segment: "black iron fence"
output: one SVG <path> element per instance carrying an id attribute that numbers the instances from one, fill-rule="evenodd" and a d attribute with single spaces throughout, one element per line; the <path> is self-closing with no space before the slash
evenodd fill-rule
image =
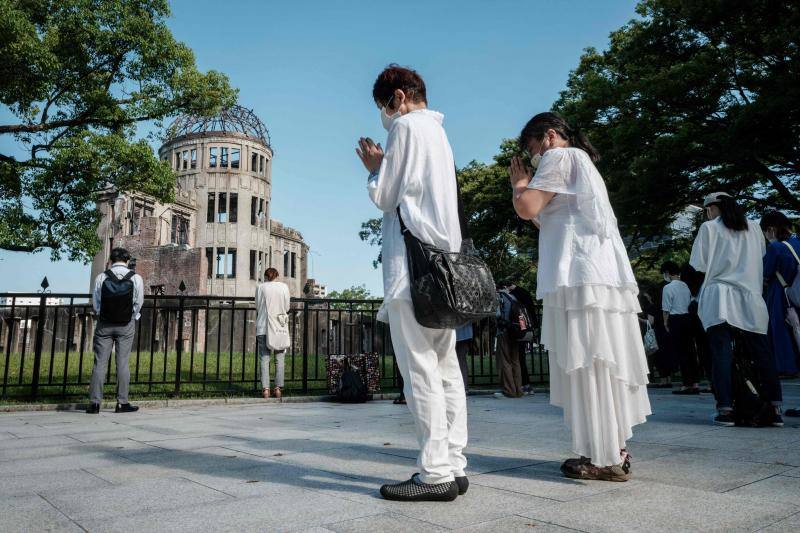
<path id="1" fill-rule="evenodd" d="M 255 329 L 256 313 L 253 298 L 175 295 L 147 295 L 142 309 L 129 362 L 131 374 L 131 394 L 157 396 L 207 396 L 219 394 L 249 395 L 260 389 L 260 361 L 256 352 Z M 0 396 L 4 399 L 68 398 L 86 397 L 94 360 L 92 341 L 96 320 L 89 294 L 14 293 L 0 295 L 0 375 L 3 381 Z M 382 389 L 397 389 L 398 379 L 388 325 L 376 320 L 380 300 L 292 299 L 289 321 L 292 343 L 286 354 L 286 380 L 284 394 L 322 394 L 327 390 L 326 364 L 330 356 L 370 352 L 379 354 Z M 487 320 L 475 325 L 473 339 L 468 356 L 469 384 L 474 388 L 495 386 L 498 382 L 494 354 L 495 324 Z M 525 362 L 533 384 L 547 381 L 547 356 L 537 344 L 524 344 Z M 113 358 L 107 369 L 107 394 L 113 395 L 115 372 Z"/>

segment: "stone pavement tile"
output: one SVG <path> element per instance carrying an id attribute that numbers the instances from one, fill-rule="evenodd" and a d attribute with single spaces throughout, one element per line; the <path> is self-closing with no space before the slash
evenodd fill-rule
<path id="1" fill-rule="evenodd" d="M 0 441 L 16 439 L 18 439 L 19 438 L 15 436 L 10 433 L 2 431 L 0 431 Z"/>
<path id="2" fill-rule="evenodd" d="M 728 494 L 756 499 L 794 504 L 800 508 L 800 478 L 780 475 L 776 475 L 735 489 L 728 492 Z"/>
<path id="3" fill-rule="evenodd" d="M 552 462 L 545 465 L 520 468 L 493 473 L 484 474 L 470 478 L 471 485 L 481 485 L 564 502 L 581 498 L 619 488 L 617 484 L 601 484 L 565 478 L 560 471 L 560 462 Z"/>
<path id="4" fill-rule="evenodd" d="M 286 431 L 274 432 L 276 433 L 238 435 L 226 443 L 224 447 L 268 458 L 279 456 L 284 456 L 297 453 L 340 448 L 353 444 L 354 440 L 339 440 L 327 435 L 316 436 L 311 433 L 303 431 L 290 432 Z"/>
<path id="5" fill-rule="evenodd" d="M 236 443 L 241 440 L 233 437 L 213 435 L 215 436 L 189 437 L 175 437 L 155 439 L 138 439 L 150 446 L 166 450 L 190 450 L 214 447 L 222 447 Z"/>
<path id="6" fill-rule="evenodd" d="M 534 519 L 514 515 L 507 517 L 493 520 L 458 529 L 455 531 L 467 533 L 480 533 L 484 532 L 489 533 L 501 532 L 506 533 L 568 533 L 576 530 L 534 520 Z"/>
<path id="7" fill-rule="evenodd" d="M 80 454 L 68 456 L 61 456 L 37 459 L 4 462 L 0 471 L 0 478 L 8 476 L 28 475 L 52 472 L 66 471 L 84 468 L 97 468 L 113 466 L 124 464 L 130 464 L 130 461 L 121 456 L 108 451 Z"/>
<path id="8" fill-rule="evenodd" d="M 535 452 L 525 452 L 514 450 L 505 450 L 477 447 L 469 447 L 464 451 L 467 458 L 467 471 L 469 475 L 512 469 L 538 464 L 545 462 L 549 459 Z"/>
<path id="9" fill-rule="evenodd" d="M 128 439 L 123 439 L 112 441 L 106 441 L 99 443 L 80 443 L 73 441 L 68 445 L 47 446 L 24 448 L 17 448 L 10 450 L 3 450 L 0 454 L 0 467 L 5 462 L 47 458 L 52 457 L 81 455 L 88 453 L 99 453 L 106 452 L 113 453 L 119 450 L 126 450 L 139 449 L 147 445 Z"/>
<path id="10" fill-rule="evenodd" d="M 633 459 L 637 463 L 641 461 L 648 461 L 664 457 L 683 452 L 697 452 L 699 449 L 683 446 L 677 446 L 662 444 L 635 442 L 629 442 L 627 448 Z"/>
<path id="11" fill-rule="evenodd" d="M 447 530 L 430 523 L 425 522 L 414 519 L 407 516 L 388 513 L 379 514 L 336 523 L 327 525 L 326 528 L 337 533 L 368 533 L 379 532 L 384 533 L 429 532 L 434 533 L 447 531 Z"/>
<path id="12" fill-rule="evenodd" d="M 408 477 L 416 471 L 415 460 L 404 457 L 381 453 L 379 448 L 364 446 L 353 446 L 333 449 L 292 454 L 280 457 L 273 457 L 274 460 L 341 474 L 347 476 L 372 476 L 380 478 Z"/>
<path id="13" fill-rule="evenodd" d="M 785 518 L 797 511 L 797 507 L 785 503 L 758 501 L 688 488 L 652 483 L 624 484 L 619 489 L 581 499 L 578 513 L 574 502 L 566 502 L 517 513 L 538 520 L 584 531 L 616 533 L 620 531 L 645 531 L 649 533 L 681 531 L 751 531 Z"/>
<path id="14" fill-rule="evenodd" d="M 467 494 L 459 497 L 453 502 L 397 502 L 383 501 L 380 505 L 384 510 L 441 526 L 447 528 L 459 528 L 505 517 L 514 514 L 526 514 L 535 510 L 559 504 L 555 501 L 479 485 L 471 485 Z"/>
<path id="15" fill-rule="evenodd" d="M 175 469 L 186 472 L 204 473 L 210 471 L 215 471 L 227 468 L 235 469 L 261 466 L 267 459 L 242 452 L 220 447 L 214 447 L 192 450 L 165 450 L 147 445 L 146 448 L 134 450 L 130 452 L 120 451 L 120 455 L 136 463 L 170 469 Z"/>
<path id="16" fill-rule="evenodd" d="M 21 495 L 0 498 L 0 529 L 7 532 L 47 531 L 52 532 L 79 532 L 84 531 L 67 517 L 44 499 L 37 495 Z"/>
<path id="17" fill-rule="evenodd" d="M 37 437 L 19 438 L 0 440 L 0 461 L 4 460 L 5 454 L 12 450 L 19 449 L 29 449 L 43 447 L 73 445 L 79 442 L 65 435 L 59 435 L 57 436 L 49 436 Z"/>
<path id="18" fill-rule="evenodd" d="M 263 497 L 242 499 L 115 517 L 107 519 L 91 518 L 78 521 L 87 531 L 98 532 L 165 531 L 195 533 L 199 531 L 274 532 L 295 531 L 353 519 L 374 514 L 379 512 L 360 503 L 345 500 L 310 491 L 293 491 L 287 494 L 272 495 Z"/>
<path id="19" fill-rule="evenodd" d="M 175 478 L 166 478 L 118 485 L 99 491 L 94 490 L 62 491 L 54 490 L 41 493 L 50 503 L 72 519 L 79 523 L 88 520 L 95 520 L 144 513 L 152 513 L 162 510 L 196 506 L 216 501 L 232 499 L 220 492 L 185 479 Z"/>
<path id="20" fill-rule="evenodd" d="M 800 467 L 796 467 L 798 468 L 793 468 L 786 471 L 781 474 L 782 475 L 794 477 L 800 477 Z"/>
<path id="21" fill-rule="evenodd" d="M 336 533 L 329 529 L 319 526 L 314 526 L 314 527 L 297 530 L 292 533 Z"/>
<path id="22" fill-rule="evenodd" d="M 135 428 L 130 428 L 120 425 L 114 429 L 103 431 L 83 431 L 66 434 L 71 438 L 77 441 L 89 443 L 92 442 L 101 442 L 110 440 L 129 439 L 145 442 L 149 440 L 163 439 L 169 437 L 162 434 Z"/>
<path id="23" fill-rule="evenodd" d="M 789 517 L 771 524 L 767 527 L 759 530 L 759 533 L 797 533 L 800 529 L 800 511 Z"/>
<path id="24" fill-rule="evenodd" d="M 663 442 L 666 444 L 711 449 L 729 452 L 746 452 L 759 451 L 791 443 L 797 438 L 777 428 L 745 428 L 731 427 L 729 428 L 719 428 L 713 431 L 687 437 L 683 437 Z"/>
<path id="25" fill-rule="evenodd" d="M 723 492 L 790 470 L 785 466 L 751 463 L 733 460 L 729 455 L 716 452 L 712 454 L 704 453 L 682 452 L 648 461 L 637 461 L 635 455 L 632 467 L 633 479 L 678 486 L 687 486 L 687 480 L 691 480 L 691 488 L 716 492 Z"/>
<path id="26" fill-rule="evenodd" d="M 98 489 L 109 486 L 109 483 L 84 470 L 67 470 L 69 471 L 50 472 L 28 475 L 0 477 L 0 497 L 49 490 L 64 490 L 90 488 Z"/>

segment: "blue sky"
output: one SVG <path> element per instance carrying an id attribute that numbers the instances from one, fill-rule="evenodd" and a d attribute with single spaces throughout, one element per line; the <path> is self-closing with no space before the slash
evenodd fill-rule
<path id="1" fill-rule="evenodd" d="M 371 263 L 378 250 L 358 240 L 361 221 L 380 215 L 367 198 L 364 171 L 354 152 L 356 138 L 367 135 L 381 141 L 386 137 L 371 95 L 372 82 L 383 67 L 392 62 L 414 67 L 426 80 L 430 107 L 445 113 L 445 125 L 459 167 L 473 160 L 490 162 L 502 139 L 515 136 L 529 117 L 552 106 L 585 47 L 606 48 L 609 33 L 634 17 L 634 0 L 546 0 L 358 2 L 304 1 L 286 2 L 247 0 L 174 0 L 169 24 L 175 36 L 194 49 L 199 68 L 223 71 L 240 91 L 240 104 L 253 109 L 269 128 L 274 148 L 272 208 L 273 217 L 301 231 L 313 250 L 313 275 L 334 290 L 364 283 L 373 294 L 382 294 L 380 270 L 374 270 Z M 48 250 L 38 254 L 0 252 L 0 291 L 34 291 L 45 274 L 54 292 L 88 291 L 89 267 L 80 263 L 50 262 Z M 0 149 L 8 150 L 12 139 L 0 135 Z M 0 109 L 0 119 L 9 116 Z"/>

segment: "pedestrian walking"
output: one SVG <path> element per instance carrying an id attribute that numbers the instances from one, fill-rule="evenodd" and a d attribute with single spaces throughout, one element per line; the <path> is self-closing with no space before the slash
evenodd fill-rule
<path id="1" fill-rule="evenodd" d="M 142 277 L 129 268 L 131 257 L 129 252 L 123 248 L 115 248 L 111 250 L 109 261 L 110 267 L 96 277 L 92 295 L 93 308 L 98 317 L 93 339 L 94 362 L 90 385 L 90 404 L 86 411 L 89 414 L 98 414 L 102 403 L 104 384 L 108 362 L 113 348 L 116 358 L 117 398 L 115 413 L 125 413 L 138 411 L 138 406 L 130 405 L 128 396 L 130 377 L 129 358 L 144 296 Z"/>
<path id="2" fill-rule="evenodd" d="M 544 304 L 541 341 L 548 351 L 550 375 L 551 403 L 563 408 L 565 420 L 572 433 L 572 450 L 581 457 L 562 463 L 562 473 L 571 478 L 625 481 L 630 478 L 630 456 L 625 449 L 634 425 L 642 423 L 651 412 L 647 391 L 647 363 L 637 316 L 641 310 L 637 298 L 638 288 L 603 181 L 594 164 L 600 155 L 584 135 L 556 113 L 537 114 L 525 125 L 518 140 L 519 147 L 529 155 L 535 174 L 520 157 L 513 157 L 510 170 L 514 207 L 518 215 L 540 227 L 537 296 Z"/>

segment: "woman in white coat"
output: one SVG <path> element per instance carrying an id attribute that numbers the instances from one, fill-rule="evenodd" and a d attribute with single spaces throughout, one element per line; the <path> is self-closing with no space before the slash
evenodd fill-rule
<path id="1" fill-rule="evenodd" d="M 265 273 L 266 281 L 257 286 L 255 298 L 257 311 L 256 334 L 257 347 L 261 361 L 262 396 L 266 399 L 270 397 L 270 363 L 271 353 L 276 355 L 276 371 L 274 397 L 281 398 L 281 390 L 284 386 L 285 364 L 285 353 L 290 344 L 290 338 L 288 324 L 288 312 L 290 308 L 290 295 L 288 287 L 285 283 L 276 280 L 279 272 L 274 268 L 268 268 Z"/>
<path id="2" fill-rule="evenodd" d="M 529 154 L 536 173 L 531 178 L 531 169 L 518 157 L 513 159 L 510 171 L 514 208 L 521 218 L 534 221 L 540 228 L 537 297 L 543 300 L 542 342 L 549 354 L 551 403 L 561 407 L 572 434 L 572 450 L 581 457 L 565 461 L 560 469 L 567 477 L 611 481 L 627 481 L 630 476 L 630 457 L 626 450 L 626 442 L 632 435 L 632 427 L 645 421 L 651 410 L 646 388 L 648 367 L 638 324 L 638 289 L 603 180 L 593 163 L 600 157 L 586 138 L 555 113 L 542 113 L 533 117 L 521 131 L 519 146 Z"/>

